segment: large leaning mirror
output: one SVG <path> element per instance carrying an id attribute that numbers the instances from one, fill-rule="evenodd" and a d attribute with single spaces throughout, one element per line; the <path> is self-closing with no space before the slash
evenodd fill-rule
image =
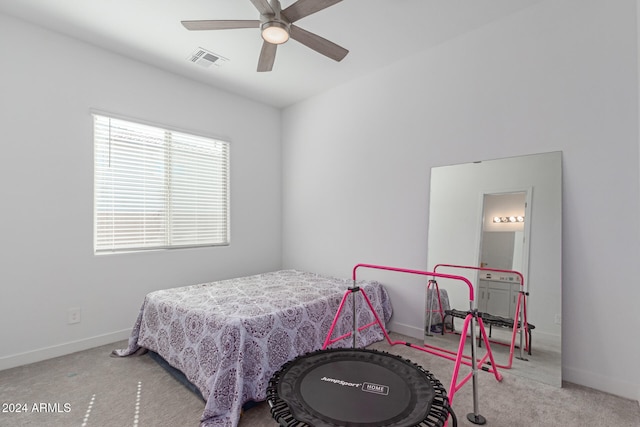
<path id="1" fill-rule="evenodd" d="M 510 367 L 501 372 L 522 376 L 556 386 L 561 386 L 561 301 L 562 165 L 561 151 L 432 168 L 431 175 L 428 245 L 428 266 L 431 271 L 439 264 L 469 266 L 473 268 L 438 267 L 437 272 L 467 277 L 474 286 L 474 300 L 472 305 L 481 312 L 508 319 L 518 315 L 515 311 L 520 293 L 524 293 L 522 305 L 526 302 L 527 323 L 531 325 L 529 342 L 518 339 Z M 453 332 L 443 333 L 433 325 L 433 301 L 427 298 L 425 314 L 425 344 L 457 348 L 463 318 L 453 318 Z M 445 279 L 438 282 L 445 303 L 451 309 L 466 312 L 470 309 L 469 289 L 461 283 Z M 513 328 L 496 325 L 484 329 L 491 334 L 491 348 L 498 365 L 507 365 Z M 518 275 L 487 271 L 483 268 L 516 271 L 522 274 L 523 285 Z"/>

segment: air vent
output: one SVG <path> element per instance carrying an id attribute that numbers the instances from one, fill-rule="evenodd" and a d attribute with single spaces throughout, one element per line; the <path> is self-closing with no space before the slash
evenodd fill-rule
<path id="1" fill-rule="evenodd" d="M 197 48 L 192 54 L 188 59 L 188 60 L 205 68 L 208 68 L 214 65 L 218 67 L 229 60 L 217 54 L 206 50 L 202 48 Z"/>

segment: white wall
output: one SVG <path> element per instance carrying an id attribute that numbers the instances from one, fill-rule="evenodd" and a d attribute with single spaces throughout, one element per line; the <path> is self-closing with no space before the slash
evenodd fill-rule
<path id="1" fill-rule="evenodd" d="M 145 294 L 149 291 L 276 269 L 281 266 L 281 160 L 280 111 L 185 79 L 0 14 L 0 56 L 3 60 L 0 78 L 0 177 L 2 210 L 0 224 L 0 369 L 127 338 Z M 115 255 L 93 256 L 93 156 L 91 108 L 229 140 L 231 144 L 231 246 Z M 67 310 L 71 307 L 81 307 L 81 324 L 67 325 Z"/>
<path id="2" fill-rule="evenodd" d="M 640 371 L 634 358 L 640 351 L 640 344 L 630 336 L 638 328 L 637 305 L 639 299 L 640 192 L 638 126 L 638 48 L 636 1 L 549 0 L 451 41 L 290 108 L 283 115 L 283 171 L 284 265 L 348 277 L 355 262 L 366 262 L 417 268 L 426 268 L 429 185 L 429 169 L 434 166 L 549 151 L 563 151 L 563 379 L 638 400 Z M 395 309 L 394 322 L 406 330 L 423 331 L 423 288 L 403 286 L 398 278 L 388 284 Z"/>

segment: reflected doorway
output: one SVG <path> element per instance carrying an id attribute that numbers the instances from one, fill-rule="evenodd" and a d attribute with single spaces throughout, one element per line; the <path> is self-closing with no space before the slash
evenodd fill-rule
<path id="1" fill-rule="evenodd" d="M 529 239 L 529 229 L 526 225 L 527 212 L 531 206 L 529 194 L 530 190 L 501 193 L 484 193 L 483 198 L 483 208 L 480 245 L 479 251 L 480 267 L 501 270 L 511 270 L 519 272 L 524 276 L 527 285 L 528 255 L 527 243 Z M 510 319 L 514 319 L 516 315 L 516 304 L 519 292 L 523 290 L 519 276 L 512 274 L 499 274 L 481 271 L 478 278 L 477 301 L 477 308 L 481 312 Z"/>

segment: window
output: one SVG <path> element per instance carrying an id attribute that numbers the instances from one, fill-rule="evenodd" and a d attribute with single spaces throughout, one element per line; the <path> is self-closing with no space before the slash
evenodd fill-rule
<path id="1" fill-rule="evenodd" d="M 202 246 L 225 245 L 229 243 L 229 143 L 94 114 L 95 175 L 94 184 L 94 249 L 96 253 Z"/>

